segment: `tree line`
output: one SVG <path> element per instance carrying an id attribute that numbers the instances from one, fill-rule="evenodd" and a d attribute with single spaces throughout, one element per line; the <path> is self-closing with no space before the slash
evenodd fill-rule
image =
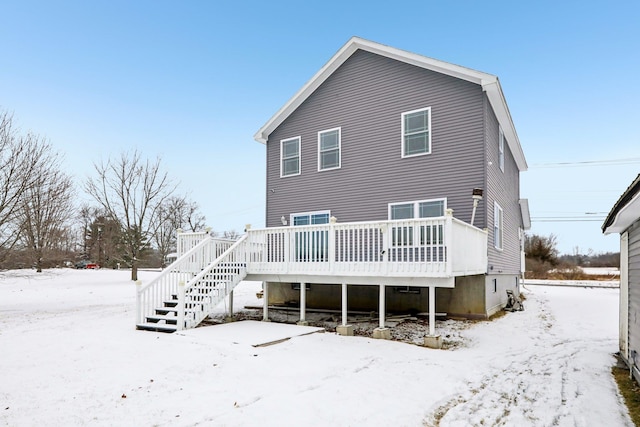
<path id="1" fill-rule="evenodd" d="M 176 250 L 177 230 L 192 231 L 204 231 L 206 218 L 200 211 L 197 203 L 178 193 L 178 186 L 163 169 L 160 158 L 146 159 L 138 151 L 124 152 L 116 157 L 94 164 L 94 174 L 78 187 L 74 185 L 72 177 L 63 171 L 61 154 L 45 139 L 31 132 L 23 133 L 16 128 L 12 115 L 7 112 L 0 112 L 0 269 L 33 267 L 40 272 L 44 268 L 74 264 L 82 260 L 94 262 L 101 266 L 114 268 L 119 266 L 131 268 L 131 280 L 137 280 L 137 271 L 140 266 L 164 267 L 168 255 Z M 79 188 L 89 195 L 92 202 L 78 206 L 73 202 Z M 235 231 L 228 231 L 223 234 L 228 238 L 240 237 Z"/>
<path id="2" fill-rule="evenodd" d="M 557 237 L 553 234 L 546 236 L 531 234 L 526 234 L 524 247 L 525 255 L 526 276 L 529 278 L 542 279 L 548 278 L 574 280 L 590 278 L 582 272 L 582 267 L 620 267 L 620 252 L 595 253 L 590 249 L 586 254 L 581 252 L 579 248 L 575 247 L 572 254 L 566 254 L 560 255 L 557 249 Z"/>

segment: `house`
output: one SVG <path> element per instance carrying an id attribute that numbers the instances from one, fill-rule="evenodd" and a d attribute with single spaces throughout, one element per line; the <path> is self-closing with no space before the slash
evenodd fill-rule
<path id="1" fill-rule="evenodd" d="M 266 320 L 269 304 L 300 306 L 300 320 L 304 325 L 306 308 L 332 308 L 342 310 L 340 333 L 350 334 L 346 311 L 379 311 L 379 337 L 388 337 L 384 314 L 394 312 L 430 313 L 430 336 L 434 336 L 435 312 L 470 318 L 486 318 L 505 306 L 508 290 L 518 294 L 523 267 L 523 238 L 530 224 L 527 199 L 520 199 L 520 173 L 528 168 L 498 77 L 355 37 L 349 40 L 255 135 L 255 140 L 266 145 L 266 230 L 251 229 L 232 247 L 208 247 L 222 258 L 205 257 L 190 276 L 184 276 L 187 301 L 197 283 L 247 279 L 264 281 Z M 193 259 L 200 244 L 197 238 L 178 250 L 182 260 Z M 140 314 L 139 325 L 145 322 L 146 314 Z M 202 284 L 200 294 L 210 295 Z M 175 280 L 165 288 L 176 289 Z M 188 268 L 184 260 L 180 272 Z"/>
<path id="2" fill-rule="evenodd" d="M 620 233 L 620 297 L 619 338 L 620 354 L 629 367 L 636 381 L 640 382 L 640 371 L 637 366 L 640 361 L 640 324 L 637 318 L 640 311 L 640 176 L 639 174 L 615 204 L 606 218 L 602 228 L 603 234 Z"/>

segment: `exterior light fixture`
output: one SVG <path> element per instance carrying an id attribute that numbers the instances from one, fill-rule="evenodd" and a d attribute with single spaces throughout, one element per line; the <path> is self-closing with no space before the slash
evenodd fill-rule
<path id="1" fill-rule="evenodd" d="M 471 221 L 470 223 L 473 227 L 475 217 L 476 209 L 478 205 L 479 201 L 483 199 L 483 189 L 479 188 L 474 188 L 472 191 L 473 207 Z"/>

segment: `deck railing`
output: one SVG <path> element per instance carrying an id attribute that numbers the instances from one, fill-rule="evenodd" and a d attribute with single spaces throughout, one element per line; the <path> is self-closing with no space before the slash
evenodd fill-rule
<path id="1" fill-rule="evenodd" d="M 284 274 L 366 276 L 377 275 L 401 277 L 449 277 L 462 275 L 487 273 L 487 232 L 457 219 L 449 212 L 445 216 L 434 218 L 348 223 L 335 223 L 315 225 L 247 230 L 245 250 L 248 274 Z"/>

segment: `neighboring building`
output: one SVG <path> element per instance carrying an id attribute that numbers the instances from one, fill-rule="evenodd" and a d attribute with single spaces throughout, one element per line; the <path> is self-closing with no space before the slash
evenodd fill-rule
<path id="1" fill-rule="evenodd" d="M 473 209 L 472 190 L 479 187 L 485 193 L 474 217 L 474 226 L 489 230 L 488 265 L 480 275 L 458 277 L 455 289 L 438 289 L 438 309 L 456 316 L 487 317 L 503 306 L 507 289 L 517 290 L 522 268 L 521 250 L 524 230 L 529 227 L 528 204 L 520 196 L 520 173 L 528 167 L 497 77 L 354 37 L 290 100 L 257 133 L 254 139 L 267 145 L 266 227 L 328 223 L 332 215 L 340 222 L 373 221 L 444 216 L 447 209 L 452 209 L 455 218 L 470 223 Z M 412 310 L 427 311 L 426 300 L 418 288 L 398 295 L 390 293 L 387 303 L 390 311 Z M 340 290 L 328 288 L 323 297 L 315 288 L 306 301 L 311 307 L 339 302 Z M 376 307 L 378 297 L 376 289 L 358 290 L 363 294 L 348 304 L 355 309 L 366 310 Z M 272 303 L 297 302 L 296 290 L 288 283 L 283 286 L 271 286 Z"/>
<path id="2" fill-rule="evenodd" d="M 602 227 L 603 234 L 620 233 L 620 323 L 619 336 L 620 354 L 629 366 L 636 380 L 640 383 L 640 371 L 637 367 L 640 362 L 640 321 L 639 317 L 640 311 L 640 175 L 637 177 L 617 201 L 608 215 Z"/>
<path id="3" fill-rule="evenodd" d="M 157 304 L 187 307 L 178 311 L 178 328 L 195 326 L 242 279 L 263 281 L 265 297 L 264 317 L 268 319 L 268 304 L 300 306 L 300 319 L 304 324 L 306 307 L 342 309 L 342 326 L 347 328 L 347 311 L 379 312 L 381 332 L 385 332 L 384 315 L 390 312 L 429 312 L 430 337 L 434 336 L 435 312 L 471 318 L 486 318 L 505 306 L 508 290 L 519 295 L 519 281 L 524 270 L 523 235 L 530 225 L 528 202 L 520 197 L 520 174 L 528 167 L 497 77 L 354 37 L 256 133 L 255 139 L 266 145 L 266 230 L 251 229 L 233 245 L 202 235 L 181 243 L 173 273 L 168 272 L 138 292 L 138 328 L 170 330 L 176 319 L 152 314 L 177 311 Z M 162 294 L 178 293 L 180 280 L 185 283 L 186 304 L 161 300 Z"/>

